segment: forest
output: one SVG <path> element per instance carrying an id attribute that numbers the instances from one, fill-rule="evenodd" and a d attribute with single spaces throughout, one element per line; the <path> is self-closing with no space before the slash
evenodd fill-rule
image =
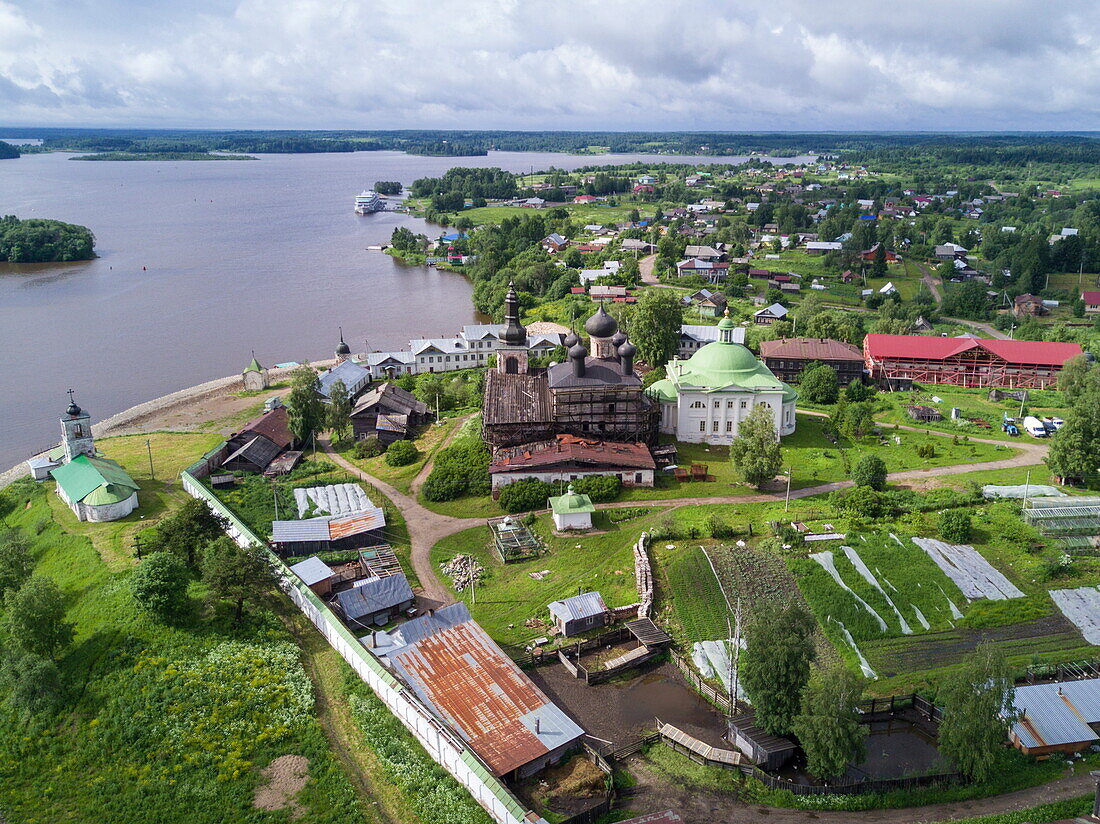
<path id="1" fill-rule="evenodd" d="M 33 219 L 21 220 L 11 214 L 0 218 L 0 261 L 19 262 L 50 262 L 87 260 L 94 257 L 95 238 L 91 231 L 83 226 L 45 219 Z"/>

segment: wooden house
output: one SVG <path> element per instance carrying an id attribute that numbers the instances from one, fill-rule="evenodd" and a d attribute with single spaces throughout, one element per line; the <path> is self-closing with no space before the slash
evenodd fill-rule
<path id="1" fill-rule="evenodd" d="M 613 614 L 604 602 L 599 592 L 587 592 L 549 604 L 549 609 L 556 631 L 564 637 L 570 637 L 603 627 L 612 622 Z"/>
<path id="2" fill-rule="evenodd" d="M 274 408 L 249 422 L 240 430 L 227 438 L 227 456 L 221 465 L 223 469 L 233 472 L 263 473 L 275 459 L 293 444 L 293 436 L 290 430 L 288 412 L 285 407 L 279 406 Z"/>
<path id="3" fill-rule="evenodd" d="M 375 435 L 383 445 L 388 445 L 394 441 L 408 438 L 412 430 L 431 419 L 429 407 L 410 393 L 393 383 L 385 382 L 371 389 L 362 396 L 350 415 L 355 440 L 362 440 Z"/>

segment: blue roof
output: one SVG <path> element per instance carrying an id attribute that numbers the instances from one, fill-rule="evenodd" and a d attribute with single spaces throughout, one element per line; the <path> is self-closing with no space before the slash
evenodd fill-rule
<path id="1" fill-rule="evenodd" d="M 327 398 L 330 394 L 332 385 L 338 380 L 342 380 L 351 394 L 370 381 L 370 371 L 352 360 L 346 360 L 319 376 L 320 391 Z"/>
<path id="2" fill-rule="evenodd" d="M 1021 716 L 1011 729 L 1023 746 L 1030 748 L 1089 742 L 1100 740 L 1089 724 L 1100 722 L 1100 681 L 1093 679 L 1072 682 L 1039 684 L 1023 686 L 1015 688 L 1013 704 Z"/>
<path id="3" fill-rule="evenodd" d="M 415 598 L 413 591 L 404 575 L 393 575 L 385 577 L 368 579 L 356 582 L 351 589 L 339 592 L 337 596 L 340 606 L 349 620 L 355 620 L 389 610 Z"/>
<path id="4" fill-rule="evenodd" d="M 860 220 L 875 220 L 877 216 L 871 215 L 864 215 L 866 214 L 858 216 Z"/>
<path id="5" fill-rule="evenodd" d="M 466 238 L 470 236 L 464 232 L 453 232 L 442 236 L 442 241 L 454 241 Z"/>

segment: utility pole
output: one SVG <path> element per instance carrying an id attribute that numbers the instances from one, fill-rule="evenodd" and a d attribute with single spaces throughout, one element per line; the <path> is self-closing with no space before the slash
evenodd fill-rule
<path id="1" fill-rule="evenodd" d="M 155 481 L 155 476 L 152 456 L 151 451 L 151 444 L 150 439 L 146 439 L 147 452 L 148 456 L 150 473 L 151 480 Z"/>
<path id="2" fill-rule="evenodd" d="M 788 467 L 785 501 L 785 512 L 789 511 L 789 505 L 791 484 L 791 480 L 793 473 L 793 467 Z"/>
<path id="3" fill-rule="evenodd" d="M 273 497 L 275 512 L 275 520 L 279 520 L 278 505 L 277 490 L 277 486 L 273 479 L 272 484 Z"/>
<path id="4" fill-rule="evenodd" d="M 1030 479 L 1030 468 L 1027 472 L 1025 483 L 1025 489 L 1023 501 L 1023 506 L 1026 510 L 1029 493 Z"/>

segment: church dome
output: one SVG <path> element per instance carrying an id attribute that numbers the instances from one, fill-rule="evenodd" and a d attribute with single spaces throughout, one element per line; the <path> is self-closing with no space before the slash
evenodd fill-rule
<path id="1" fill-rule="evenodd" d="M 614 317 L 608 314 L 602 304 L 597 311 L 585 322 L 585 330 L 590 336 L 598 338 L 609 338 L 613 336 L 618 329 L 618 324 Z"/>
<path id="2" fill-rule="evenodd" d="M 568 357 L 572 359 L 582 359 L 586 357 L 588 353 L 584 346 L 578 342 L 568 349 Z"/>
<path id="3" fill-rule="evenodd" d="M 784 386 L 764 363 L 759 360 L 751 351 L 741 344 L 719 340 L 705 345 L 680 366 L 676 378 L 679 383 L 710 388 L 721 388 L 733 385 L 749 388 L 780 388 Z"/>
<path id="4" fill-rule="evenodd" d="M 620 328 L 614 335 L 613 334 L 611 341 L 613 345 L 617 348 L 624 344 L 627 340 L 627 337 Z"/>
<path id="5" fill-rule="evenodd" d="M 566 336 L 563 341 L 563 345 L 567 350 L 580 342 L 580 338 L 572 329 Z"/>
<path id="6" fill-rule="evenodd" d="M 637 351 L 636 347 L 628 340 L 627 341 L 624 336 L 624 340 L 621 345 L 617 347 L 617 352 L 620 357 L 633 357 Z"/>
<path id="7" fill-rule="evenodd" d="M 80 407 L 74 402 L 76 401 L 71 401 L 70 405 L 66 408 L 66 414 L 71 417 L 76 417 L 81 415 L 82 411 Z"/>
<path id="8" fill-rule="evenodd" d="M 514 284 L 509 281 L 509 288 L 505 298 L 505 322 L 504 327 L 497 337 L 504 344 L 516 346 L 524 345 L 527 340 L 527 330 L 521 323 L 519 317 L 519 305 L 518 296 L 514 288 Z"/>
<path id="9" fill-rule="evenodd" d="M 350 355 L 351 351 L 350 347 L 344 340 L 341 336 L 340 342 L 335 351 L 337 355 Z"/>

